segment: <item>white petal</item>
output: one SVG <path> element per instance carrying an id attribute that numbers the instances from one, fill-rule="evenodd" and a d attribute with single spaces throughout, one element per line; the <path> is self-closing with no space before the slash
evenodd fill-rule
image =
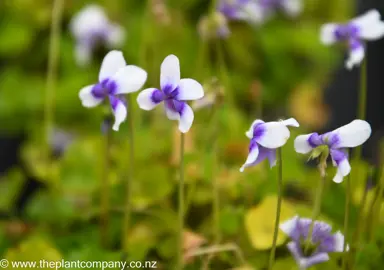
<path id="1" fill-rule="evenodd" d="M 342 176 L 346 176 L 350 173 L 351 169 L 351 167 L 347 158 L 346 158 L 340 162 L 338 166 L 338 170 L 339 172 Z"/>
<path id="2" fill-rule="evenodd" d="M 333 235 L 335 243 L 334 246 L 335 244 L 334 252 L 343 252 L 344 250 L 344 243 L 345 239 L 343 234 L 339 231 Z M 347 252 L 349 250 L 349 246 L 347 244 L 346 249 Z"/>
<path id="3" fill-rule="evenodd" d="M 112 51 L 111 51 L 104 57 L 99 74 L 99 80 L 100 82 L 115 75 L 120 69 L 126 66 L 126 64 L 125 60 L 121 51 L 118 51 L 114 50 Z"/>
<path id="4" fill-rule="evenodd" d="M 292 232 L 296 229 L 297 224 L 297 220 L 300 218 L 297 216 L 294 217 L 280 224 L 280 228 L 286 235 L 290 236 Z"/>
<path id="5" fill-rule="evenodd" d="M 350 49 L 349 56 L 350 57 L 346 60 L 345 67 L 350 70 L 355 66 L 360 65 L 364 58 L 365 54 L 365 49 L 363 45 L 359 47 L 354 49 Z"/>
<path id="6" fill-rule="evenodd" d="M 180 79 L 180 68 L 179 59 L 174 55 L 168 55 L 164 60 L 161 65 L 161 69 L 160 82 L 162 89 L 165 85 L 170 84 L 176 87 L 179 83 Z"/>
<path id="7" fill-rule="evenodd" d="M 180 114 L 179 124 L 179 128 L 180 132 L 184 133 L 188 132 L 190 128 L 192 125 L 194 118 L 194 114 L 192 109 L 189 105 L 185 103 L 182 111 Z"/>
<path id="8" fill-rule="evenodd" d="M 343 181 L 343 176 L 339 171 L 338 169 L 333 179 L 334 182 L 337 183 L 342 183 Z"/>
<path id="9" fill-rule="evenodd" d="M 116 107 L 113 110 L 115 118 L 115 120 L 114 124 L 112 128 L 113 130 L 118 131 L 121 123 L 124 122 L 127 116 L 127 111 L 126 107 L 123 102 L 119 100 L 117 103 Z"/>
<path id="10" fill-rule="evenodd" d="M 356 147 L 362 144 L 370 137 L 371 133 L 371 127 L 369 123 L 363 120 L 354 120 L 354 121 L 335 130 L 331 133 L 336 133 L 339 137 L 340 141 L 336 144 L 338 148 L 352 147 Z"/>
<path id="11" fill-rule="evenodd" d="M 295 151 L 298 153 L 305 154 L 309 153 L 313 149 L 311 145 L 309 144 L 308 140 L 313 133 L 309 134 L 303 135 L 300 135 L 295 138 L 294 145 Z"/>
<path id="12" fill-rule="evenodd" d="M 300 126 L 296 119 L 292 118 L 289 118 L 289 119 L 281 121 L 285 126 L 289 126 L 298 127 Z"/>
<path id="13" fill-rule="evenodd" d="M 179 100 L 196 100 L 201 98 L 204 96 L 204 92 L 203 88 L 201 84 L 195 80 L 191 79 L 181 79 L 179 85 L 179 92 L 177 96 L 178 101 Z"/>
<path id="14" fill-rule="evenodd" d="M 246 161 L 240 169 L 240 172 L 243 172 L 246 166 L 249 165 L 253 164 L 256 160 L 259 154 L 259 149 L 257 144 L 255 144 L 251 151 L 249 153 Z"/>
<path id="15" fill-rule="evenodd" d="M 92 51 L 91 50 L 89 47 L 82 44 L 77 44 L 75 47 L 75 58 L 77 65 L 81 66 L 81 67 L 85 66 L 90 63 Z"/>
<path id="16" fill-rule="evenodd" d="M 254 126 L 261 123 L 266 123 L 262 120 L 258 119 L 256 119 L 251 125 L 249 129 L 245 134 L 249 139 L 252 139 L 253 137 Z"/>
<path id="17" fill-rule="evenodd" d="M 103 100 L 103 99 L 98 98 L 94 97 L 92 93 L 91 92 L 94 85 L 90 85 L 81 89 L 79 93 L 79 97 L 81 100 L 83 106 L 86 107 L 94 107 L 100 104 Z"/>
<path id="18" fill-rule="evenodd" d="M 146 81 L 147 77 L 147 72 L 141 68 L 133 65 L 129 65 L 120 69 L 113 78 L 117 85 L 116 93 L 114 94 L 124 94 L 131 93 L 137 91 L 142 88 Z"/>
<path id="19" fill-rule="evenodd" d="M 382 27 L 380 24 L 380 13 L 376 10 L 371 10 L 353 20 L 352 19 L 352 23 L 358 27 L 360 31 L 359 33 L 360 37 L 370 39 L 376 39 L 381 37 L 382 35 L 381 29 Z"/>
<path id="20" fill-rule="evenodd" d="M 287 15 L 294 17 L 298 16 L 301 12 L 303 8 L 302 2 L 301 1 L 303 0 L 286 0 L 282 1 L 282 6 L 284 9 Z"/>
<path id="21" fill-rule="evenodd" d="M 144 110 L 151 110 L 156 107 L 159 103 L 155 103 L 152 98 L 152 94 L 156 91 L 160 91 L 158 89 L 154 88 L 149 88 L 140 92 L 137 98 L 137 102 L 140 108 Z"/>
<path id="22" fill-rule="evenodd" d="M 104 28 L 108 24 L 108 20 L 103 9 L 100 6 L 91 4 L 87 6 L 74 16 L 70 23 L 70 29 L 73 35 L 77 38 L 82 38 L 91 32 L 96 32 Z"/>
<path id="23" fill-rule="evenodd" d="M 124 29 L 120 26 L 116 24 L 111 24 L 109 27 L 109 29 L 107 37 L 107 44 L 110 48 L 123 46 L 122 45 L 125 39 L 125 34 Z"/>
<path id="24" fill-rule="evenodd" d="M 177 112 L 167 107 L 165 103 L 165 110 L 167 118 L 171 120 L 179 120 L 180 118 L 180 114 Z"/>
<path id="25" fill-rule="evenodd" d="M 259 24 L 263 22 L 266 19 L 267 15 L 267 11 L 266 11 L 262 8 L 258 2 L 254 1 L 250 1 L 244 6 L 243 10 L 238 13 L 239 20 L 240 19 L 241 19 L 249 21 L 255 24 Z"/>
<path id="26" fill-rule="evenodd" d="M 258 138 L 257 137 L 257 142 L 264 147 L 274 149 L 280 147 L 284 145 L 288 139 L 290 135 L 290 131 L 289 130 L 285 125 L 280 122 L 268 122 L 262 125 L 265 130 L 263 134 L 263 135 Z"/>
<path id="27" fill-rule="evenodd" d="M 337 27 L 337 24 L 333 23 L 329 23 L 323 25 L 320 30 L 320 39 L 323 44 L 328 45 L 334 44 L 337 40 L 336 36 L 335 35 L 335 31 Z"/>

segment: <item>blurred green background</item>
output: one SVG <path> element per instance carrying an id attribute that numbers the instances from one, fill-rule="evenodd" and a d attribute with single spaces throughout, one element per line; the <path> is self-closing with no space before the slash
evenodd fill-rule
<path id="1" fill-rule="evenodd" d="M 213 257 L 199 256 L 188 258 L 186 269 L 201 269 L 210 260 L 209 269 L 266 269 L 272 239 L 276 200 L 276 170 L 263 163 L 240 174 L 239 169 L 246 159 L 249 141 L 244 134 L 254 119 L 261 116 L 265 120 L 295 117 L 301 124 L 300 129 L 292 129 L 291 138 L 283 150 L 284 164 L 284 198 L 282 220 L 297 214 L 309 217 L 319 176 L 314 166 L 305 165 L 306 157 L 297 155 L 293 148 L 293 140 L 296 135 L 309 130 L 319 130 L 328 121 L 329 113 L 322 101 L 322 89 L 334 67 L 342 58 L 342 50 L 325 47 L 319 42 L 319 27 L 325 22 L 346 20 L 353 14 L 354 6 L 350 0 L 307 0 L 302 14 L 297 19 L 288 19 L 279 14 L 258 27 L 242 22 L 229 22 L 231 34 L 227 39 L 201 39 L 198 29 L 199 21 L 209 13 L 211 1 L 205 0 L 134 0 L 94 1 L 66 0 L 64 6 L 58 68 L 54 99 L 54 132 L 50 143 L 54 154 L 52 165 L 45 162 L 43 121 L 52 5 L 53 0 L 0 0 L 0 128 L 3 145 L 16 138 L 16 146 L 1 149 L 3 168 L 0 183 L 0 257 L 15 260 L 119 260 L 125 257 L 121 250 L 122 220 L 125 198 L 125 181 L 129 166 L 128 126 L 124 123 L 118 133 L 113 133 L 108 188 L 110 195 L 108 246 L 101 248 L 99 233 L 100 202 L 103 155 L 103 137 L 100 130 L 104 113 L 101 108 L 84 109 L 78 97 L 79 90 L 97 79 L 100 64 L 107 51 L 103 46 L 96 51 L 89 66 L 77 67 L 74 57 L 75 41 L 69 30 L 70 19 L 87 4 L 98 3 L 104 8 L 110 19 L 124 27 L 127 37 L 121 49 L 128 63 L 140 66 L 148 72 L 146 87 L 159 85 L 160 63 L 170 53 L 180 58 L 182 77 L 194 78 L 204 84 L 206 93 L 221 93 L 215 108 L 196 109 L 194 125 L 186 138 L 186 197 L 187 205 L 185 243 L 186 254 L 194 248 L 215 245 L 235 247 L 235 251 L 215 253 Z M 134 117 L 136 161 L 132 192 L 133 212 L 130 229 L 128 260 L 157 260 L 159 269 L 171 269 L 176 254 L 178 134 L 175 123 L 165 118 L 162 109 L 144 113 L 135 102 L 130 109 Z M 336 230 L 343 228 L 345 188 L 331 181 L 334 170 L 329 166 L 329 176 L 323 201 L 321 219 L 330 222 Z M 382 250 L 384 235 L 378 228 L 373 242 L 361 249 L 358 258 L 358 269 L 381 269 L 384 265 Z M 285 246 L 286 236 L 281 234 L 278 241 L 277 260 L 274 269 L 288 270 L 298 268 Z M 220 242 L 215 241 L 212 206 L 214 180 L 218 183 L 220 199 Z M 359 202 L 363 192 L 363 181 L 354 181 L 351 226 L 356 225 Z M 335 254 L 331 261 L 312 269 L 338 269 L 340 255 Z M 370 172 L 367 164 L 353 164 L 362 176 Z M 52 177 L 44 177 L 49 167 Z M 9 160 L 13 156 L 19 157 L 13 163 Z M 368 203 L 373 194 L 373 189 L 368 195 Z"/>

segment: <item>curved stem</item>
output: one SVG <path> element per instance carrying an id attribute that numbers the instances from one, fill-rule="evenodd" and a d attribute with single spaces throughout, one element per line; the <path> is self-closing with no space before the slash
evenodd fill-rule
<path id="1" fill-rule="evenodd" d="M 56 0 L 53 2 L 52 13 L 52 19 L 50 31 L 49 51 L 48 60 L 48 66 L 46 84 L 45 95 L 44 118 L 44 131 L 45 146 L 44 153 L 45 157 L 48 167 L 48 177 L 50 177 L 51 172 L 50 163 L 50 159 L 51 154 L 49 141 L 52 134 L 53 125 L 54 121 L 54 114 L 55 92 L 57 77 L 57 69 L 59 60 L 60 46 L 61 28 L 64 0 Z"/>
<path id="2" fill-rule="evenodd" d="M 349 221 L 350 203 L 351 195 L 350 178 L 350 174 L 349 174 L 346 179 L 346 194 L 345 207 L 344 226 L 344 239 L 345 239 L 343 247 L 343 253 L 344 255 L 342 263 L 342 269 L 348 269 L 347 264 L 348 259 L 347 246 L 347 240 L 349 236 L 348 230 L 349 228 Z"/>
<path id="3" fill-rule="evenodd" d="M 131 183 L 133 182 L 134 172 L 134 160 L 135 156 L 134 151 L 134 147 L 135 143 L 134 138 L 133 110 L 134 106 L 133 107 L 131 95 L 127 95 L 127 103 L 129 110 L 127 120 L 129 127 L 128 133 L 129 147 L 129 169 L 128 176 L 126 182 L 126 198 L 124 214 L 123 225 L 123 246 L 125 251 L 128 251 L 129 240 L 129 230 L 131 214 L 132 187 Z"/>
<path id="4" fill-rule="evenodd" d="M 272 247 L 269 260 L 269 265 L 268 269 L 270 270 L 272 269 L 275 258 L 276 245 L 279 229 L 280 216 L 282 199 L 283 194 L 283 188 L 282 171 L 283 167 L 282 156 L 282 150 L 283 149 L 279 148 L 275 151 L 277 151 L 278 163 L 278 196 L 276 213 L 275 224 L 273 239 Z"/>
<path id="5" fill-rule="evenodd" d="M 178 202 L 178 211 L 179 223 L 178 234 L 179 232 L 178 239 L 178 252 L 177 265 L 177 269 L 183 269 L 183 238 L 184 216 L 184 146 L 185 136 L 183 132 L 179 135 L 181 136 L 180 143 L 180 154 L 179 175 L 180 175 L 179 180 Z"/>

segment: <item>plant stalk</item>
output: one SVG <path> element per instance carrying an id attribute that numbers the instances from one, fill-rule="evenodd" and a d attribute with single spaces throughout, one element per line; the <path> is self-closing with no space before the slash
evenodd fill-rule
<path id="1" fill-rule="evenodd" d="M 183 239 L 184 217 L 184 154 L 185 138 L 185 134 L 181 132 L 180 137 L 181 135 L 180 142 L 180 153 L 179 176 L 179 180 L 178 203 L 178 216 L 179 220 L 178 237 L 178 247 L 177 268 L 178 270 L 183 269 Z"/>

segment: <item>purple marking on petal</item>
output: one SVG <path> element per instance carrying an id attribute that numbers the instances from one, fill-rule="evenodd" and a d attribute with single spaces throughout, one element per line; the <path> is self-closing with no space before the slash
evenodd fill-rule
<path id="1" fill-rule="evenodd" d="M 349 46 L 350 50 L 354 51 L 357 50 L 361 49 L 363 46 L 362 42 L 359 39 L 355 38 L 351 38 L 349 41 Z"/>
<path id="2" fill-rule="evenodd" d="M 173 111 L 176 112 L 178 112 L 181 116 L 183 113 L 183 111 L 185 107 L 186 103 L 184 102 L 173 99 L 174 100 L 167 100 L 165 103 L 167 107 L 168 108 Z"/>
<path id="3" fill-rule="evenodd" d="M 321 136 L 320 137 L 318 133 L 314 133 L 307 139 L 308 143 L 312 148 L 316 148 L 318 146 L 323 144 L 323 142 Z"/>
<path id="4" fill-rule="evenodd" d="M 117 106 L 120 101 L 116 96 L 110 95 L 109 94 L 109 98 L 112 109 L 115 111 Z"/>
<path id="5" fill-rule="evenodd" d="M 156 103 L 157 104 L 164 100 L 165 98 L 165 94 L 161 91 L 157 89 L 152 93 L 151 98 L 152 102 Z"/>
<path id="6" fill-rule="evenodd" d="M 259 149 L 259 153 L 257 158 L 253 163 L 248 165 L 247 167 L 254 166 L 260 163 L 266 159 L 268 158 L 269 160 L 270 165 L 274 164 L 274 163 L 276 159 L 276 149 L 272 149 L 266 148 L 260 145 L 258 145 L 255 139 L 252 139 L 249 148 L 249 152 L 250 152 L 256 147 L 260 148 Z"/>
<path id="7" fill-rule="evenodd" d="M 105 97 L 105 94 L 103 86 L 100 84 L 96 84 L 92 89 L 91 91 L 92 95 L 96 98 L 99 98 L 100 99 Z"/>
<path id="8" fill-rule="evenodd" d="M 330 154 L 332 158 L 336 163 L 338 165 L 344 160 L 348 157 L 347 156 L 345 152 L 341 150 L 337 149 L 331 149 Z"/>
<path id="9" fill-rule="evenodd" d="M 253 128 L 253 138 L 257 138 L 255 139 L 262 137 L 265 133 L 266 132 L 265 127 L 263 123 L 258 123 L 260 124 L 256 124 Z"/>
<path id="10" fill-rule="evenodd" d="M 353 23 L 349 23 L 349 24 L 342 25 L 338 25 L 334 31 L 334 34 L 337 40 L 340 41 L 345 41 L 351 39 L 357 39 L 359 35 L 360 30 L 358 26 L 354 25 Z"/>
<path id="11" fill-rule="evenodd" d="M 115 81 L 112 80 L 107 78 L 108 79 L 105 79 L 101 82 L 97 84 L 92 88 L 91 92 L 94 97 L 99 98 L 104 98 L 108 95 L 113 95 L 115 94 L 117 89 L 117 85 Z"/>
<path id="12" fill-rule="evenodd" d="M 327 145 L 331 148 L 336 148 L 338 143 L 340 142 L 340 137 L 336 134 L 338 133 L 331 132 L 330 132 L 323 134 L 321 137 L 323 141 L 323 143 Z"/>
<path id="13" fill-rule="evenodd" d="M 170 84 L 166 84 L 163 88 L 162 86 L 162 90 L 166 96 L 169 96 L 174 89 L 175 89 L 175 85 Z"/>

